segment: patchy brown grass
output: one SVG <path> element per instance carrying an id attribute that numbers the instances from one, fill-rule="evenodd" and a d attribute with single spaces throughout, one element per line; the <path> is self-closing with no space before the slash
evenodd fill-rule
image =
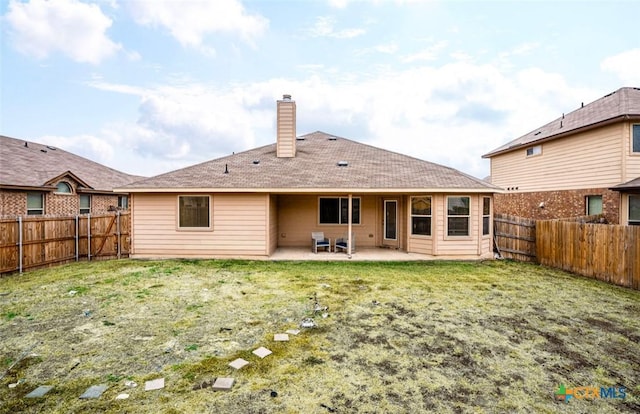
<path id="1" fill-rule="evenodd" d="M 639 412 L 640 399 L 640 293 L 537 266 L 507 262 L 348 263 L 342 262 L 152 261 L 125 261 L 74 264 L 0 279 L 0 376 L 0 412 L 58 413 L 110 412 L 163 413 L 202 412 L 272 413 L 507 412 Z M 571 401 L 568 405 L 554 401 L 554 392 L 561 382 L 568 386 L 627 387 L 626 400 Z M 302 318 L 313 316 L 314 294 L 322 305 L 329 307 L 327 319 L 316 315 L 319 328 L 304 330 L 285 344 L 273 342 L 273 334 L 297 327 Z M 237 381 L 230 392 L 214 392 L 198 385 L 222 376 L 233 376 Z M 97 400 L 77 399 L 88 386 L 107 383 L 109 389 Z M 38 385 L 54 385 L 54 389 L 42 399 L 23 398 Z M 164 377 L 164 390 L 144 392 L 144 381 Z M 238 372 L 226 365 L 240 356 L 252 363 Z M 263 345 L 274 353 L 262 360 L 250 352 Z M 128 400 L 114 400 L 123 391 L 131 395 Z M 127 380 L 137 381 L 137 388 L 126 388 Z"/>

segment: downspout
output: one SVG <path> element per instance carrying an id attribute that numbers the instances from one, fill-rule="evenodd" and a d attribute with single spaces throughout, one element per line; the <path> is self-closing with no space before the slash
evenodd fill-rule
<path id="1" fill-rule="evenodd" d="M 352 257 L 352 202 L 352 194 L 348 194 L 348 225 L 347 246 L 347 250 L 348 258 L 351 259 Z"/>

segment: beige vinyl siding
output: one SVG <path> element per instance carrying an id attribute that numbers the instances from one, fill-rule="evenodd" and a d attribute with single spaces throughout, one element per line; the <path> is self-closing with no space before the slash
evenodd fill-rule
<path id="1" fill-rule="evenodd" d="M 482 198 L 482 195 L 460 194 L 439 194 L 434 196 L 433 201 L 435 213 L 434 220 L 437 231 L 437 236 L 436 247 L 433 254 L 438 255 L 454 256 L 461 255 L 475 255 L 479 254 L 479 247 L 486 248 L 481 239 L 482 210 L 478 208 L 479 204 L 478 198 Z M 470 196 L 470 223 L 469 236 L 448 236 L 446 224 L 447 220 L 447 195 L 456 196 Z M 489 253 L 489 249 L 481 251 L 480 254 Z"/>
<path id="2" fill-rule="evenodd" d="M 319 224 L 318 201 L 319 197 L 348 197 L 344 195 L 278 195 L 278 201 L 279 247 L 290 247 L 311 246 L 311 231 L 321 231 L 325 233 L 325 237 L 331 238 L 333 243 L 337 237 L 346 236 L 348 225 L 335 225 Z M 361 210 L 360 223 L 352 226 L 356 239 L 356 247 L 374 247 L 376 230 L 376 196 L 362 196 L 355 194 L 352 196 L 361 198 Z"/>
<path id="3" fill-rule="evenodd" d="M 491 158 L 491 171 L 492 183 L 504 188 L 517 187 L 519 192 L 607 187 L 618 184 L 622 181 L 623 145 L 622 137 L 624 124 L 607 126 L 569 137 L 542 143 L 542 154 L 528 157 L 524 147 L 506 154 L 498 155 Z"/>
<path id="4" fill-rule="evenodd" d="M 193 230 L 177 229 L 177 194 L 137 194 L 135 198 L 136 205 L 133 211 L 134 252 L 136 257 L 184 257 L 263 256 L 268 255 L 267 234 L 269 196 L 264 194 L 246 194 L 242 195 L 226 194 L 211 194 L 211 216 L 212 230 Z"/>

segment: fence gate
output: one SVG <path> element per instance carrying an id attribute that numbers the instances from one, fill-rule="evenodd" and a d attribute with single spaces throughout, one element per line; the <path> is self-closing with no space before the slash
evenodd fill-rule
<path id="1" fill-rule="evenodd" d="M 503 258 L 521 261 L 536 262 L 536 220 L 514 216 L 501 214 L 494 215 L 494 241 L 496 247 Z"/>

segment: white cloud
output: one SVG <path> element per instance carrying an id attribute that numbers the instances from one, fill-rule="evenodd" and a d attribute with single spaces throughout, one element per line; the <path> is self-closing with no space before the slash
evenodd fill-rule
<path id="1" fill-rule="evenodd" d="M 443 41 L 440 41 L 416 53 L 406 56 L 401 59 L 404 63 L 412 63 L 418 61 L 432 61 L 437 59 L 439 52 L 447 46 L 447 43 Z"/>
<path id="2" fill-rule="evenodd" d="M 312 37 L 328 37 L 340 39 L 345 39 L 357 37 L 366 33 L 364 29 L 349 28 L 336 31 L 334 27 L 336 23 L 335 18 L 327 16 L 318 16 L 314 25 L 308 32 Z"/>
<path id="3" fill-rule="evenodd" d="M 76 0 L 58 0 L 54 1 L 34 0 L 24 3 L 15 0 L 11 0 L 8 7 L 8 11 L 4 17 L 8 25 L 8 30 L 12 44 L 21 53 L 32 56 L 38 59 L 44 59 L 54 53 L 59 52 L 78 62 L 97 64 L 116 53 L 122 46 L 111 41 L 106 34 L 107 29 L 112 25 L 112 20 L 103 13 L 98 5 L 82 3 Z"/>
<path id="4" fill-rule="evenodd" d="M 297 80 L 277 78 L 262 82 L 238 84 L 226 89 L 182 80 L 174 85 L 145 89 L 126 85 L 110 84 L 98 78 L 89 83 L 92 87 L 139 97 L 139 112 L 136 124 L 108 125 L 98 136 L 119 148 L 110 165 L 126 171 L 135 165 L 135 173 L 151 175 L 275 142 L 275 101 L 288 92 L 298 103 L 298 134 L 320 130 L 452 167 L 479 177 L 488 175 L 488 161 L 481 159 L 482 155 L 577 107 L 581 101 L 588 102 L 589 96 L 598 96 L 598 92 L 570 87 L 562 76 L 535 68 L 506 73 L 496 66 L 461 61 L 441 66 L 427 66 L 393 72 L 387 71 L 378 75 L 336 74 L 346 80 L 337 81 L 324 71 L 312 73 L 305 79 Z"/>
<path id="5" fill-rule="evenodd" d="M 159 26 L 165 28 L 183 46 L 196 48 L 211 56 L 215 54 L 215 50 L 211 47 L 205 45 L 205 36 L 212 33 L 225 33 L 239 35 L 244 41 L 251 43 L 268 28 L 268 20 L 263 16 L 248 13 L 239 0 L 189 1 L 136 1 L 126 2 L 137 23 L 143 25 L 153 27 Z"/>
<path id="6" fill-rule="evenodd" d="M 602 61 L 600 66 L 603 71 L 612 73 L 618 77 L 627 86 L 640 86 L 640 49 L 633 49 L 613 56 L 608 57 Z"/>

